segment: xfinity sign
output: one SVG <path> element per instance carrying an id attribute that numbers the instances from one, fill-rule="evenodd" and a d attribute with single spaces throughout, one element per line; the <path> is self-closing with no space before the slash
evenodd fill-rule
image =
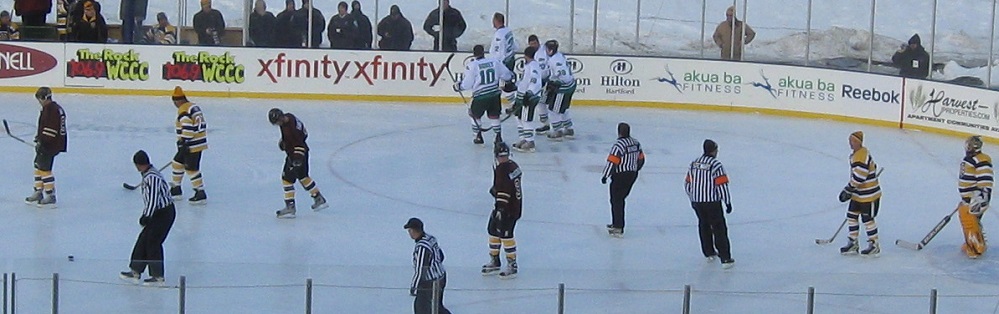
<path id="1" fill-rule="evenodd" d="M 850 98 L 860 100 L 879 102 L 895 104 L 901 104 L 900 99 L 901 94 L 894 90 L 889 90 L 885 91 L 874 88 L 863 89 L 854 87 L 845 83 L 842 87 L 842 98 Z"/>

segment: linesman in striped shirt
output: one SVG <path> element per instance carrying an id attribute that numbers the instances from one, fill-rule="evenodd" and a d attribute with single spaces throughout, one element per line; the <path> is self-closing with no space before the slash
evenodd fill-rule
<path id="1" fill-rule="evenodd" d="M 607 184 L 607 178 L 612 179 L 609 187 L 612 219 L 612 224 L 607 225 L 608 233 L 615 237 L 623 237 L 625 222 L 625 200 L 630 193 L 632 188 L 645 161 L 645 156 L 638 141 L 630 136 L 630 125 L 621 121 L 617 126 L 618 139 L 612 147 L 607 159 L 601 180 L 603 184 Z"/>
<path id="2" fill-rule="evenodd" d="M 982 139 L 978 136 L 972 136 L 965 141 L 965 156 L 961 163 L 959 179 L 959 190 L 962 200 L 959 206 L 959 217 L 962 225 L 966 243 L 962 245 L 962 250 L 971 258 L 978 258 L 986 251 L 987 246 L 980 220 L 984 212 L 988 209 L 994 180 L 991 157 L 981 151 L 983 144 Z"/>
<path id="3" fill-rule="evenodd" d="M 850 201 L 847 214 L 847 220 L 849 228 L 848 244 L 840 249 L 841 254 L 848 255 L 857 254 L 859 249 L 857 241 L 860 227 L 858 221 L 858 217 L 864 224 L 869 244 L 868 248 L 858 252 L 862 255 L 877 257 L 880 253 L 880 247 L 878 239 L 878 229 L 874 219 L 878 214 L 881 195 L 881 190 L 877 176 L 877 166 L 867 148 L 863 146 L 864 133 L 859 130 L 850 134 L 849 143 L 853 151 L 850 156 L 851 179 L 840 194 L 839 198 L 841 202 Z"/>
<path id="4" fill-rule="evenodd" d="M 443 251 L 439 247 L 435 237 L 425 232 L 423 223 L 420 219 L 413 217 L 404 226 L 410 236 L 416 243 L 413 255 L 414 274 L 409 295 L 414 296 L 414 314 L 431 314 L 433 306 L 433 287 L 435 282 L 439 282 L 440 291 L 437 306 L 440 314 L 450 314 L 449 310 L 443 306 L 444 290 L 447 281 L 446 272 L 442 264 L 445 258 Z"/>
<path id="5" fill-rule="evenodd" d="M 130 261 L 129 270 L 120 273 L 120 278 L 131 281 L 138 281 L 148 265 L 150 277 L 142 282 L 146 285 L 156 285 L 164 282 L 163 244 L 174 222 L 176 214 L 174 205 L 170 195 L 168 183 L 150 162 L 147 153 L 141 150 L 134 154 L 133 159 L 136 168 L 142 175 L 141 189 L 144 203 L 143 212 L 138 222 L 143 228 L 139 235 L 133 248 Z"/>
<path id="6" fill-rule="evenodd" d="M 207 149 L 207 127 L 201 108 L 189 101 L 180 86 L 176 86 L 172 96 L 173 103 L 178 108 L 175 126 L 177 137 L 177 147 L 178 151 L 173 160 L 172 169 L 171 196 L 179 199 L 183 193 L 180 186 L 184 173 L 188 175 L 195 193 L 188 201 L 194 205 L 202 205 L 206 203 L 207 196 L 204 190 L 202 175 L 200 171 L 200 164 L 203 151 Z"/>
<path id="7" fill-rule="evenodd" d="M 713 261 L 716 257 L 721 259 L 722 267 L 727 269 L 735 265 L 731 255 L 726 223 L 722 209 L 722 203 L 725 203 L 725 213 L 731 213 L 732 209 L 728 185 L 729 179 L 720 161 L 717 160 L 718 146 L 714 141 L 707 139 L 703 143 L 703 155 L 694 160 L 689 166 L 685 181 L 685 188 L 698 220 L 699 237 L 703 254 L 709 262 Z"/>

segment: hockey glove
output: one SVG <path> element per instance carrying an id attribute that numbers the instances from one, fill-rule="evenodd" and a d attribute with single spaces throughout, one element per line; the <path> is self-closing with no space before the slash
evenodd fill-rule
<path id="1" fill-rule="evenodd" d="M 602 177 L 601 179 L 601 183 L 603 184 L 607 184 L 607 177 Z"/>
<path id="2" fill-rule="evenodd" d="M 285 151 L 285 145 L 283 141 L 284 140 L 279 140 L 278 143 L 279 150 L 284 151 Z"/>
<path id="3" fill-rule="evenodd" d="M 726 203 L 726 212 L 727 214 L 731 214 L 732 212 L 732 205 L 730 203 Z"/>
<path id="4" fill-rule="evenodd" d="M 848 185 L 840 192 L 840 193 L 838 197 L 839 201 L 842 202 L 846 202 L 850 200 L 855 190 L 854 188 Z"/>
<path id="5" fill-rule="evenodd" d="M 554 95 L 557 91 L 560 86 L 560 83 L 554 81 L 550 81 L 548 85 L 545 88 L 548 96 L 549 95 Z"/>
<path id="6" fill-rule="evenodd" d="M 515 92 L 517 89 L 516 85 L 512 82 L 505 82 L 505 83 L 502 88 L 502 91 L 505 92 L 509 93 L 511 92 Z"/>
<path id="7" fill-rule="evenodd" d="M 189 147 L 186 142 L 182 139 L 181 139 L 176 142 L 177 149 L 178 147 L 178 152 L 187 153 L 189 153 Z"/>
<path id="8" fill-rule="evenodd" d="M 492 186 L 489 190 L 489 194 L 493 197 L 495 198 L 497 195 L 497 193 L 494 187 L 493 189 Z"/>

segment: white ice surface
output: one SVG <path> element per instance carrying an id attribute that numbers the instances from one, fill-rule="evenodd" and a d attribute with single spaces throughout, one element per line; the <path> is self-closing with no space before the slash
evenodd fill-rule
<path id="1" fill-rule="evenodd" d="M 449 280 L 445 302 L 454 313 L 555 313 L 557 283 L 566 283 L 566 313 L 647 313 L 680 312 L 683 285 L 692 284 L 694 313 L 783 313 L 804 311 L 807 287 L 815 286 L 818 313 L 917 313 L 927 311 L 930 288 L 940 289 L 940 313 L 987 313 L 996 309 L 999 257 L 989 252 L 980 260 L 969 260 L 957 249 L 962 241 L 956 217 L 926 249 L 916 252 L 894 246 L 895 239 L 918 240 L 955 206 L 957 165 L 962 154 L 961 139 L 887 128 L 749 114 L 601 107 L 574 108 L 577 140 L 556 144 L 540 139 L 537 154 L 513 153 L 524 172 L 525 211 L 517 229 L 520 277 L 509 282 L 477 274 L 488 257 L 485 226 L 492 201 L 487 191 L 491 181 L 491 149 L 472 145 L 463 106 L 450 104 L 359 103 L 193 98 L 203 109 L 209 125 L 209 147 L 202 162 L 209 203 L 201 208 L 179 203 L 177 220 L 165 244 L 167 285 L 176 286 L 181 275 L 187 276 L 188 313 L 303 313 L 306 277 L 315 280 L 314 303 L 316 313 L 407 313 L 413 300 L 408 295 L 413 244 L 401 226 L 410 216 L 420 216 L 445 249 Z M 68 313 L 176 313 L 178 289 L 141 288 L 119 281 L 137 233 L 141 202 L 138 191 L 123 191 L 120 183 L 140 180 L 129 159 L 136 149 L 147 149 L 157 167 L 173 156 L 173 108 L 167 98 L 55 95 L 68 114 L 69 151 L 55 160 L 59 209 L 38 209 L 22 204 L 31 189 L 31 147 L 0 137 L 2 171 L 0 269 L 17 273 L 17 309 L 23 313 L 49 312 L 52 273 L 60 273 L 60 309 Z M 828 246 L 817 246 L 813 239 L 829 237 L 845 216 L 845 206 L 834 199 L 848 178 L 848 133 L 864 129 L 868 146 L 883 169 L 884 200 L 878 220 L 883 252 L 880 258 L 843 257 L 838 252 L 846 234 Z M 734 212 L 728 218 L 736 267 L 726 271 L 700 256 L 695 218 L 681 187 L 685 165 L 699 154 L 704 137 L 720 143 L 720 158 L 731 175 Z M 283 153 L 277 150 L 278 130 L 266 122 L 266 111 L 276 106 L 302 117 L 310 133 L 311 174 L 332 205 L 319 213 L 308 210 L 309 199 L 299 187 L 300 216 L 293 220 L 276 220 L 273 212 L 282 206 L 280 176 Z M 598 181 L 618 121 L 629 121 L 649 158 L 628 201 L 626 238 L 608 238 L 603 226 L 610 221 L 607 187 Z M 38 108 L 29 94 L 3 94 L 13 134 L 30 138 Z M 983 222 L 986 231 L 996 230 L 997 215 L 988 212 Z M 515 138 L 514 124 L 506 123 L 506 139 Z"/>

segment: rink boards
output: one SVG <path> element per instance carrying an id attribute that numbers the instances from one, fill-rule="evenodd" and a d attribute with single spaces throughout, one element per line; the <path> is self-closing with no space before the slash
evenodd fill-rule
<path id="1" fill-rule="evenodd" d="M 161 95 L 167 98 L 173 86 L 181 86 L 192 96 L 418 102 L 446 103 L 462 101 L 450 86 L 462 76 L 469 53 L 362 51 L 346 51 L 323 49 L 270 49 L 230 47 L 113 45 L 8 42 L 0 45 L 0 92 L 32 92 L 38 86 L 51 86 L 58 92 L 123 95 Z M 886 75 L 792 66 L 710 60 L 619 56 L 571 56 L 567 57 L 578 86 L 572 103 L 578 105 L 637 106 L 682 109 L 752 112 L 815 118 L 826 118 L 955 134 L 978 134 L 999 140 L 999 92 L 930 81 L 907 79 Z M 524 64 L 520 57 L 515 68 L 519 72 Z"/>

